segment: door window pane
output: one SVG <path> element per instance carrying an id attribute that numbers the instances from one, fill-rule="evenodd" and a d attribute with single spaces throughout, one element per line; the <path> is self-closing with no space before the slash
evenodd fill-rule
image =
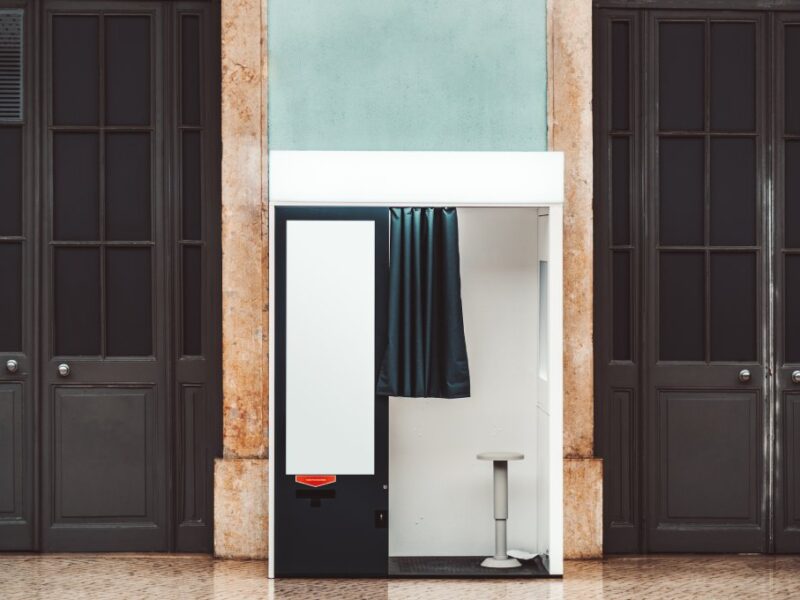
<path id="1" fill-rule="evenodd" d="M 612 26 L 611 55 L 612 101 L 611 105 L 612 113 L 612 128 L 616 130 L 627 130 L 629 126 L 630 88 L 630 65 L 629 22 L 614 22 Z"/>
<path id="2" fill-rule="evenodd" d="M 785 71 L 784 75 L 785 89 L 785 127 L 786 133 L 800 133 L 800 25 L 785 26 L 785 45 L 784 49 Z"/>
<path id="3" fill-rule="evenodd" d="M 150 68 L 151 63 L 150 50 L 150 18 L 143 16 L 110 16 L 105 18 L 106 62 L 105 74 L 106 114 L 106 122 L 110 125 L 146 125 L 150 124 L 151 82 Z"/>
<path id="4" fill-rule="evenodd" d="M 0 243 L 0 292 L 0 315 L 4 315 L 0 320 L 0 352 L 17 352 L 22 350 L 22 247 L 20 243 Z"/>
<path id="5" fill-rule="evenodd" d="M 800 363 L 800 255 L 785 255 L 784 284 L 785 288 L 784 305 L 784 346 L 785 354 L 784 363 Z"/>
<path id="6" fill-rule="evenodd" d="M 702 130 L 704 125 L 704 23 L 661 23 L 659 29 L 659 127 L 661 131 L 674 130 Z"/>
<path id="7" fill-rule="evenodd" d="M 152 355 L 152 303 L 151 252 L 149 248 L 115 248 L 111 247 L 106 249 L 106 284 L 107 356 L 145 356 Z"/>
<path id="8" fill-rule="evenodd" d="M 624 245 L 630 243 L 630 180 L 629 176 L 630 166 L 629 138 L 613 138 L 611 143 L 612 177 L 611 185 L 612 201 L 612 242 L 616 245 Z"/>
<path id="9" fill-rule="evenodd" d="M 182 278 L 183 286 L 182 294 L 183 310 L 183 354 L 190 356 L 202 355 L 202 275 L 201 246 L 183 246 Z"/>
<path id="10" fill-rule="evenodd" d="M 53 235 L 55 240 L 99 240 L 99 228 L 98 135 L 93 133 L 54 133 L 53 138 Z"/>
<path id="11" fill-rule="evenodd" d="M 789 248 L 800 248 L 800 141 L 787 141 L 785 143 L 785 176 L 785 195 L 784 202 L 785 212 L 783 225 L 785 234 L 785 245 Z"/>
<path id="12" fill-rule="evenodd" d="M 756 72 L 755 23 L 712 23 L 711 28 L 711 128 L 716 131 L 755 131 Z"/>
<path id="13" fill-rule="evenodd" d="M 717 138 L 711 140 L 711 245 L 756 245 L 757 204 L 755 140 L 749 138 Z"/>
<path id="14" fill-rule="evenodd" d="M 613 252 L 613 317 L 612 321 L 613 339 L 612 356 L 613 360 L 631 360 L 631 292 L 630 269 L 630 252 Z"/>
<path id="15" fill-rule="evenodd" d="M 55 354 L 63 356 L 97 356 L 101 353 L 100 286 L 100 248 L 55 248 L 54 253 L 55 337 Z"/>
<path id="16" fill-rule="evenodd" d="M 705 281 L 704 254 L 699 252 L 662 252 L 660 256 L 659 291 L 659 354 L 661 360 L 700 361 L 705 360 Z"/>
<path id="17" fill-rule="evenodd" d="M 22 225 L 22 129 L 18 127 L 0 127 L 0 190 L 0 236 L 16 236 L 21 235 Z"/>
<path id="18" fill-rule="evenodd" d="M 664 245 L 700 245 L 704 243 L 704 140 L 695 138 L 661 138 L 659 148 L 659 191 L 660 243 Z"/>
<path id="19" fill-rule="evenodd" d="M 182 149 L 182 187 L 183 239 L 188 240 L 201 240 L 202 217 L 201 184 L 201 134 L 197 131 L 184 131 Z"/>
<path id="20" fill-rule="evenodd" d="M 53 121 L 54 125 L 94 125 L 98 124 L 99 104 L 99 31 L 99 19 L 95 16 L 75 16 L 55 15 L 52 22 L 52 101 Z"/>
<path id="21" fill-rule="evenodd" d="M 150 133 L 107 133 L 106 141 L 106 238 L 110 240 L 151 240 L 151 174 Z"/>
<path id="22" fill-rule="evenodd" d="M 757 361 L 757 288 L 756 253 L 711 253 L 711 297 L 710 301 L 711 361 Z"/>
<path id="23" fill-rule="evenodd" d="M 200 116 L 200 22 L 199 16 L 191 15 L 184 15 L 181 20 L 181 115 L 183 125 L 200 125 L 201 121 Z"/>

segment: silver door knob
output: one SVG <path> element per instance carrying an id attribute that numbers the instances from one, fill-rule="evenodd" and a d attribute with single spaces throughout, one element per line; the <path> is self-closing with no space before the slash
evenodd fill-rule
<path id="1" fill-rule="evenodd" d="M 70 375 L 71 369 L 69 365 L 65 363 L 61 363 L 63 364 L 59 364 L 57 368 L 59 376 L 64 377 L 66 377 Z"/>
<path id="2" fill-rule="evenodd" d="M 800 370 L 796 370 L 792 372 L 791 377 L 792 382 L 796 384 L 800 384 Z"/>
<path id="3" fill-rule="evenodd" d="M 18 363 L 17 361 L 13 359 L 9 359 L 6 363 L 6 368 L 9 373 L 13 374 L 17 372 L 19 367 Z"/>
<path id="4" fill-rule="evenodd" d="M 739 381 L 744 383 L 749 382 L 751 378 L 751 374 L 750 370 L 746 369 L 743 369 L 739 372 L 738 377 Z"/>

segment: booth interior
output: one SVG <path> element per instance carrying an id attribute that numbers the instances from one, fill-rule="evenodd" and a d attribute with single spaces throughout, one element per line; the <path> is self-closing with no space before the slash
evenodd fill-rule
<path id="1" fill-rule="evenodd" d="M 509 577 L 552 577 L 563 573 L 562 410 L 562 236 L 563 156 L 559 153 L 394 153 L 272 152 L 270 158 L 270 576 Z M 462 398 L 380 396 L 375 389 L 386 350 L 390 286 L 391 207 L 446 207 L 456 208 L 463 335 L 469 367 L 469 394 Z M 477 459 L 479 454 L 501 452 L 525 457 L 500 464 L 507 474 L 507 520 L 501 526 L 504 478 L 497 479 L 497 462 Z M 484 559 L 501 559 L 504 547 L 518 562 L 493 569 Z"/>

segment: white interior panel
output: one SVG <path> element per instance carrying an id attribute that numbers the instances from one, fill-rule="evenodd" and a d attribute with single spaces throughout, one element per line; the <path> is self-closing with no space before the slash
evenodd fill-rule
<path id="1" fill-rule="evenodd" d="M 540 519 L 540 501 L 548 498 L 548 483 L 542 465 L 548 442 L 538 438 L 549 429 L 537 402 L 539 383 L 538 242 L 539 220 L 538 209 L 516 208 L 458 208 L 461 263 L 462 297 L 472 396 L 464 399 L 390 399 L 390 438 L 389 535 L 391 556 L 490 556 L 494 548 L 492 463 L 475 459 L 477 453 L 487 451 L 521 451 L 526 459 L 509 463 L 509 503 L 508 548 L 544 553 L 548 535 L 538 529 L 549 525 Z"/>
<path id="2" fill-rule="evenodd" d="M 375 343 L 374 335 L 375 293 L 374 221 L 287 221 L 286 245 L 286 474 L 374 474 Z"/>

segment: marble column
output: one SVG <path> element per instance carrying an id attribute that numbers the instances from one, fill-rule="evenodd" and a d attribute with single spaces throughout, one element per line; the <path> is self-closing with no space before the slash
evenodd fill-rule
<path id="1" fill-rule="evenodd" d="M 268 458 L 268 342 L 267 293 L 268 271 L 266 158 L 267 137 L 266 118 L 266 4 L 261 0 L 221 0 L 222 83 L 222 201 L 223 385 L 223 457 L 215 463 L 215 554 L 222 557 L 241 558 L 263 558 L 267 556 L 268 491 L 267 486 Z"/>
<path id="2" fill-rule="evenodd" d="M 564 267 L 564 421 L 565 485 L 564 542 L 565 558 L 586 558 L 602 556 L 602 460 L 593 457 L 594 404 L 593 389 L 593 225 L 592 221 L 593 173 L 592 84 L 592 0 L 548 0 L 548 147 L 565 153 Z"/>

